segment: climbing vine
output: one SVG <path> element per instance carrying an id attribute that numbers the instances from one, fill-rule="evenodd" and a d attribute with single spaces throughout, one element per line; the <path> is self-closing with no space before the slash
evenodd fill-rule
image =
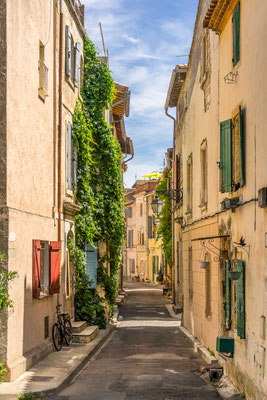
<path id="1" fill-rule="evenodd" d="M 166 259 L 166 263 L 170 264 L 172 260 L 172 222 L 171 203 L 171 199 L 167 192 L 167 187 L 170 176 L 165 177 L 157 187 L 157 190 L 160 191 L 159 197 L 163 202 L 163 207 L 161 212 L 159 216 L 159 225 L 157 231 L 157 239 L 162 238 L 162 246 Z"/>
<path id="2" fill-rule="evenodd" d="M 85 36 L 84 43 L 84 71 L 82 91 L 82 102 L 77 103 L 73 120 L 73 138 L 78 157 L 77 179 L 76 198 L 81 207 L 81 211 L 76 214 L 76 240 L 77 252 L 85 242 L 92 243 L 97 240 L 105 243 L 105 255 L 98 260 L 98 281 L 105 290 L 105 299 L 109 305 L 110 312 L 112 313 L 117 289 L 121 250 L 124 236 L 123 197 L 123 187 L 121 173 L 121 149 L 114 137 L 111 128 L 105 119 L 104 110 L 108 108 L 115 96 L 115 87 L 108 67 L 98 59 L 96 49 L 91 41 Z M 88 284 L 86 273 L 80 272 L 85 268 L 81 266 L 85 261 L 77 261 L 73 255 L 74 265 L 80 265 L 76 286 L 76 299 L 79 298 L 76 303 L 77 308 L 83 317 L 86 306 L 86 299 L 78 295 L 80 289 L 81 295 Z M 94 303 L 88 293 L 93 291 L 90 288 L 86 295 L 90 298 L 89 302 L 93 309 L 87 310 L 92 316 L 103 303 L 103 299 L 93 292 Z"/>

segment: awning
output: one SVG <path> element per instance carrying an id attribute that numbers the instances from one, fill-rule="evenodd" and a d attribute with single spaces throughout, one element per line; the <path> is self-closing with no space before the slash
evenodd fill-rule
<path id="1" fill-rule="evenodd" d="M 118 116 L 124 116 L 124 114 L 127 118 L 129 116 L 130 108 L 130 92 L 128 86 L 123 85 L 116 82 L 115 81 L 116 95 L 116 96 L 112 104 L 112 113 Z"/>

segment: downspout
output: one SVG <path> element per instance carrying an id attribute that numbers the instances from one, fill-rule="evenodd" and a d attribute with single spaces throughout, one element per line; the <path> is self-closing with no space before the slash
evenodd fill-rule
<path id="1" fill-rule="evenodd" d="M 62 0 L 60 0 L 60 21 L 59 44 L 59 112 L 58 135 L 58 241 L 61 241 L 61 215 L 62 211 L 61 200 L 61 195 L 62 175 L 61 166 L 62 162 L 61 157 L 62 159 L 62 76 L 63 54 L 63 19 L 62 4 Z"/>
<path id="2" fill-rule="evenodd" d="M 175 240 L 174 221 L 174 201 L 172 201 L 172 263 L 173 261 L 172 270 L 172 300 L 174 304 L 175 302 L 175 275 L 174 271 L 175 267 Z M 173 126 L 173 158 L 172 167 L 175 159 L 175 134 L 176 120 L 173 116 L 168 113 L 168 108 L 165 108 L 165 113 L 168 117 L 172 119 L 174 123 Z M 174 186 L 174 182 L 173 177 L 174 179 L 174 174 L 172 174 L 172 189 Z"/>

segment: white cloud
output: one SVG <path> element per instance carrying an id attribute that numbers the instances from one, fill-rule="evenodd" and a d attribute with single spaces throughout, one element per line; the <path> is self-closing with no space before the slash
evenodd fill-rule
<path id="1" fill-rule="evenodd" d="M 126 34 L 122 34 L 124 35 L 122 37 L 131 43 L 136 44 L 140 42 L 141 40 L 137 38 L 131 37 Z"/>

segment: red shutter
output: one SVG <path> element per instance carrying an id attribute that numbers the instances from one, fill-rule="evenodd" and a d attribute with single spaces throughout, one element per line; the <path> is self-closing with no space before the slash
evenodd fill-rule
<path id="1" fill-rule="evenodd" d="M 40 279 L 40 271 L 41 251 L 41 241 L 39 240 L 33 240 L 33 252 L 32 281 L 33 294 L 33 298 L 39 298 L 41 289 L 40 284 L 41 284 Z"/>
<path id="2" fill-rule="evenodd" d="M 60 293 L 60 250 L 61 246 L 60 242 L 52 242 L 54 241 L 50 242 L 50 294 Z"/>

